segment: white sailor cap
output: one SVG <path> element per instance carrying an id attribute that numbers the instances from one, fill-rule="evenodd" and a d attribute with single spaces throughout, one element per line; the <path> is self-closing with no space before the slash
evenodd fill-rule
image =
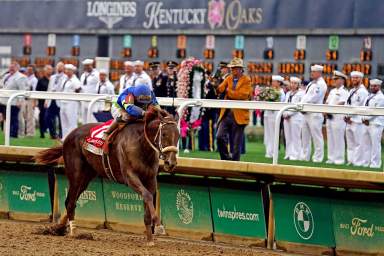
<path id="1" fill-rule="evenodd" d="M 99 74 L 108 74 L 107 70 L 105 69 L 100 69 L 99 72 Z"/>
<path id="2" fill-rule="evenodd" d="M 300 81 L 302 80 L 297 77 L 292 77 L 294 76 L 290 77 L 290 82 L 297 83 L 301 84 L 302 81 Z"/>
<path id="3" fill-rule="evenodd" d="M 346 75 L 343 73 L 339 71 L 335 70 L 333 72 L 333 78 L 342 78 L 346 79 L 348 78 L 347 75 Z"/>
<path id="4" fill-rule="evenodd" d="M 125 61 L 124 64 L 126 66 L 134 66 L 134 63 L 131 61 Z"/>
<path id="5" fill-rule="evenodd" d="M 278 75 L 272 75 L 272 81 L 275 81 L 284 82 L 284 78 L 282 76 Z"/>
<path id="6" fill-rule="evenodd" d="M 93 65 L 94 61 L 91 59 L 86 59 L 81 63 L 84 65 Z"/>
<path id="7" fill-rule="evenodd" d="M 135 65 L 133 66 L 140 66 L 144 65 L 144 62 L 140 60 L 136 60 L 133 64 Z"/>
<path id="8" fill-rule="evenodd" d="M 316 65 L 311 66 L 311 71 L 318 71 L 322 72 L 324 68 L 323 66 L 319 65 L 316 64 Z"/>
<path id="9" fill-rule="evenodd" d="M 69 70 L 76 71 L 77 68 L 72 64 L 66 64 L 65 63 L 64 68 Z"/>
<path id="10" fill-rule="evenodd" d="M 377 85 L 381 86 L 383 82 L 382 80 L 378 79 L 372 79 L 368 82 L 370 82 L 370 85 Z"/>
<path id="11" fill-rule="evenodd" d="M 350 73 L 350 77 L 356 77 L 363 78 L 364 76 L 365 75 L 361 72 L 357 71 L 353 71 Z"/>

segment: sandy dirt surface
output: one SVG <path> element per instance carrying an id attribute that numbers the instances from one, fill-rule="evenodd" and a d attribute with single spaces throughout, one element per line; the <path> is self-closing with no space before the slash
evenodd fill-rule
<path id="1" fill-rule="evenodd" d="M 0 220 L 0 256 L 10 255 L 14 256 L 19 255 L 37 255 L 41 256 L 56 255 L 79 255 L 83 256 L 120 255 L 141 255 L 202 255 L 206 256 L 217 255 L 237 255 L 246 256 L 250 255 L 273 256 L 287 255 L 287 254 L 275 252 L 260 248 L 253 248 L 215 244 L 211 242 L 189 241 L 166 237 L 157 237 L 155 243 L 157 244 L 153 247 L 146 246 L 144 236 L 116 232 L 107 230 L 79 229 L 79 234 L 87 234 L 86 239 L 72 238 L 66 236 L 62 237 L 36 234 L 47 224 L 24 222 L 20 222 L 5 220 Z"/>

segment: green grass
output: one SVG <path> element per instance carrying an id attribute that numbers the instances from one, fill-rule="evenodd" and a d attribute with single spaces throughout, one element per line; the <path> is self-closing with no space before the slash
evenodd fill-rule
<path id="1" fill-rule="evenodd" d="M 256 136 L 252 141 L 247 143 L 246 148 L 246 154 L 241 156 L 241 161 L 249 162 L 266 163 L 272 163 L 272 159 L 268 159 L 264 157 L 265 153 L 264 145 L 260 136 Z M 283 159 L 284 155 L 284 150 L 282 146 L 279 152 L 279 164 L 294 165 L 303 166 L 322 167 L 344 169 L 358 170 L 373 171 L 382 171 L 382 169 L 375 169 L 349 166 L 345 165 L 335 165 L 323 163 L 318 163 L 298 161 L 291 161 Z M 54 146 L 58 144 L 58 142 L 49 138 L 41 139 L 37 131 L 35 137 L 16 138 L 18 139 L 12 138 L 10 144 L 13 146 L 19 146 L 42 147 L 50 147 Z M 189 153 L 185 153 L 181 151 L 179 156 L 186 157 L 194 158 L 215 159 L 220 159 L 219 152 L 193 151 Z M 4 134 L 0 130 L 0 145 L 4 145 Z M 326 148 L 325 150 L 325 157 L 326 155 Z"/>

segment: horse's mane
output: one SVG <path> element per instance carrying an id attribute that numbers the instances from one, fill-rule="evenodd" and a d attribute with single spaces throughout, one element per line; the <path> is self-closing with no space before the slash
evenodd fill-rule
<path id="1" fill-rule="evenodd" d="M 161 121 L 165 121 L 174 122 L 176 121 L 174 117 L 169 113 L 165 110 L 161 110 L 153 108 L 148 111 L 147 112 L 144 118 L 145 123 L 147 124 L 149 128 L 152 128 L 155 122 Z"/>

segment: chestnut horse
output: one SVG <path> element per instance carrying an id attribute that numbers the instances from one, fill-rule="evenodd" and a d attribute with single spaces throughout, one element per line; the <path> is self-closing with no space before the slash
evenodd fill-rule
<path id="1" fill-rule="evenodd" d="M 111 145 L 109 153 L 111 172 L 104 170 L 102 162 L 102 156 L 93 154 L 84 149 L 82 145 L 91 128 L 97 124 L 87 124 L 75 129 L 65 138 L 63 145 L 42 151 L 34 157 L 37 163 L 46 164 L 57 164 L 63 156 L 65 171 L 69 184 L 68 194 L 65 201 L 66 215 L 61 218 L 60 223 L 52 227 L 53 232 L 57 234 L 66 234 L 67 224 L 69 220 L 70 235 L 74 235 L 75 227 L 74 219 L 76 203 L 80 195 L 87 187 L 90 181 L 98 175 L 107 178 L 113 178 L 116 182 L 128 185 L 143 197 L 144 205 L 144 220 L 148 245 L 153 245 L 152 224 L 155 224 L 155 233 L 164 235 L 165 231 L 161 224 L 153 203 L 153 197 L 157 188 L 157 177 L 159 166 L 159 158 L 164 159 L 164 171 L 172 171 L 176 166 L 177 162 L 176 155 L 178 151 L 177 144 L 179 137 L 177 122 L 173 116 L 161 110 L 157 111 L 147 111 L 144 121 L 128 124 L 117 134 Z"/>

